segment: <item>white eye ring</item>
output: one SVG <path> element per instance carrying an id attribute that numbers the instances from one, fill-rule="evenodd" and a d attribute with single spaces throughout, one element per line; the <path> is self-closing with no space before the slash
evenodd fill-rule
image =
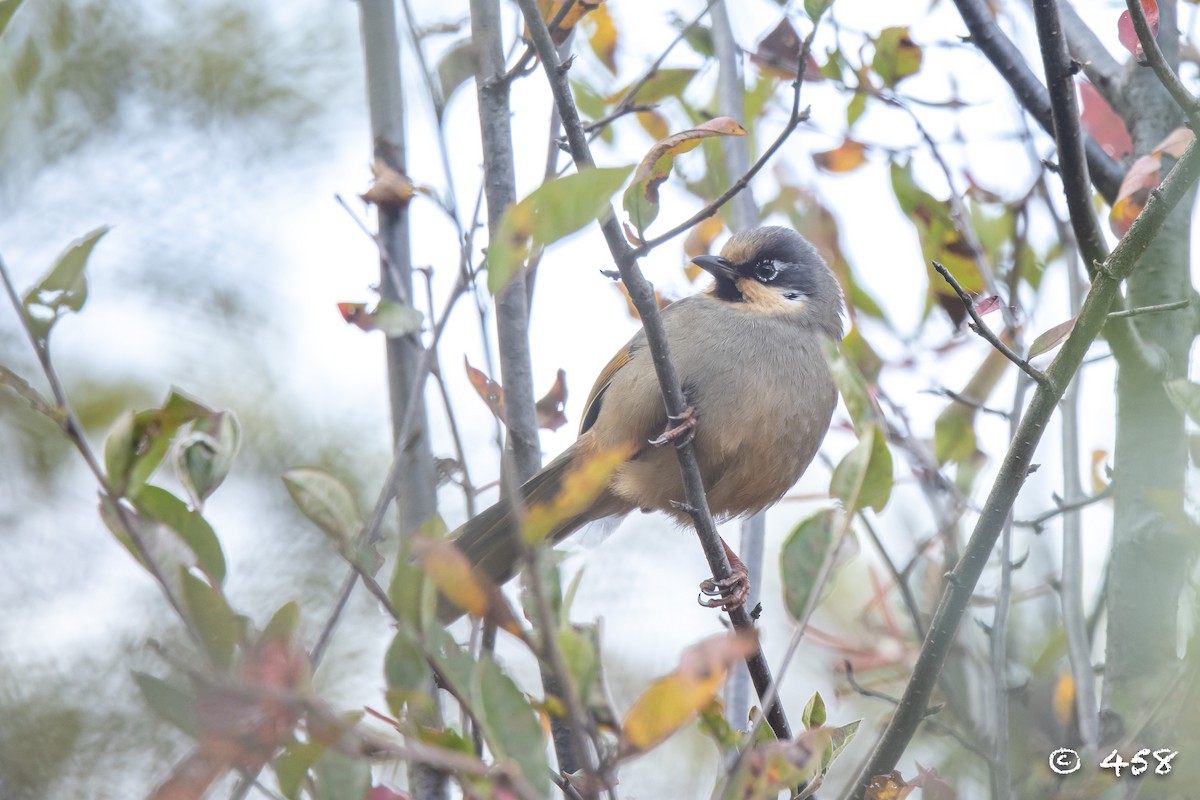
<path id="1" fill-rule="evenodd" d="M 761 262 L 755 266 L 755 275 L 758 280 L 765 283 L 772 281 L 778 276 L 779 270 L 774 261 L 767 260 Z"/>

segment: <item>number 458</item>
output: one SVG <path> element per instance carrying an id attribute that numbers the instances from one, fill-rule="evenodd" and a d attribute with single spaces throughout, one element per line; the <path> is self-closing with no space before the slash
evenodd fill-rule
<path id="1" fill-rule="evenodd" d="M 1131 775 L 1135 777 L 1142 775 L 1148 770 L 1150 766 L 1145 757 L 1149 755 L 1158 761 L 1153 774 L 1160 775 L 1167 775 L 1171 770 L 1171 760 L 1177 755 L 1177 751 L 1173 751 L 1168 748 L 1161 748 L 1152 752 L 1148 747 L 1138 751 L 1129 762 L 1123 760 L 1118 750 L 1114 749 L 1099 765 L 1101 768 L 1112 769 L 1115 777 L 1120 777 L 1124 768 L 1128 768 Z"/>

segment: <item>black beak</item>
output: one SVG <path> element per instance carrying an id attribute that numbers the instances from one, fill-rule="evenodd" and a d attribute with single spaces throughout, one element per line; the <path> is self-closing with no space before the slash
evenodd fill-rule
<path id="1" fill-rule="evenodd" d="M 718 279 L 722 278 L 733 281 L 741 277 L 732 263 L 723 257 L 711 255 L 701 255 L 692 259 L 692 263 L 700 267 Z"/>

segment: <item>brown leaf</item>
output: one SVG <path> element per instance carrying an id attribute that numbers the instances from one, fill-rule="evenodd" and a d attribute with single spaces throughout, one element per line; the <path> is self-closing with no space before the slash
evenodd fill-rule
<path id="1" fill-rule="evenodd" d="M 781 19 L 778 25 L 759 42 L 755 52 L 751 54 L 750 60 L 765 73 L 787 80 L 793 80 L 796 76 L 797 63 L 802 47 L 802 40 L 786 16 Z M 806 62 L 804 78 L 806 82 L 815 82 L 824 79 L 815 60 L 810 53 Z"/>
<path id="2" fill-rule="evenodd" d="M 575 25 L 586 15 L 600 6 L 603 0 L 576 0 L 565 16 L 551 32 L 554 43 L 560 45 L 566 41 Z M 538 6 L 541 11 L 544 21 L 549 25 L 564 5 L 564 0 L 538 0 Z M 526 39 L 530 35 L 526 29 Z"/>
<path id="3" fill-rule="evenodd" d="M 417 190 L 407 176 L 377 161 L 371 166 L 374 174 L 374 182 L 370 188 L 359 196 L 363 201 L 382 207 L 405 208 L 408 204 Z"/>
<path id="4" fill-rule="evenodd" d="M 484 373 L 470 365 L 468 361 L 464 355 L 464 363 L 469 380 L 472 386 L 497 418 L 506 424 L 506 415 L 504 403 L 504 394 L 502 386 Z"/>
<path id="5" fill-rule="evenodd" d="M 629 315 L 636 320 L 640 320 L 640 315 L 626 287 L 622 281 L 614 284 L 621 293 L 626 302 Z M 673 300 L 664 297 L 656 288 L 655 293 L 656 303 L 660 311 L 669 306 Z"/>
<path id="6" fill-rule="evenodd" d="M 1161 141 L 1152 152 L 1137 159 L 1123 178 L 1117 197 L 1110 212 L 1110 228 L 1119 236 L 1124 236 L 1148 200 L 1150 190 L 1157 186 L 1161 178 L 1161 158 L 1163 153 L 1178 158 L 1194 138 L 1194 133 L 1186 128 L 1177 128 Z"/>
<path id="7" fill-rule="evenodd" d="M 564 369 L 559 369 L 554 383 L 550 390 L 536 403 L 538 426 L 552 431 L 560 428 L 568 421 L 564 413 L 567 394 Z"/>

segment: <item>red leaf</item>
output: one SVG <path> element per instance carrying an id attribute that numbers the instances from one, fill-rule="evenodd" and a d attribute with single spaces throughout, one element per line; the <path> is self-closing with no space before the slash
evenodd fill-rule
<path id="1" fill-rule="evenodd" d="M 1122 12 L 1118 20 L 1118 37 L 1121 44 L 1134 55 L 1136 59 L 1141 60 L 1144 56 L 1143 48 L 1139 40 L 1129 11 Z M 1156 0 L 1141 0 L 1141 4 L 1152 34 L 1157 36 L 1159 28 L 1159 14 Z"/>
<path id="2" fill-rule="evenodd" d="M 567 393 L 564 370 L 559 369 L 554 383 L 550 390 L 540 399 L 536 403 L 538 427 L 550 430 L 557 430 L 568 422 L 564 412 Z"/>
<path id="3" fill-rule="evenodd" d="M 1108 155 L 1114 158 L 1122 158 L 1132 152 L 1132 141 L 1124 122 L 1099 92 L 1094 85 L 1087 81 L 1080 81 L 1079 87 L 1082 107 L 1080 119 L 1082 125 L 1089 135 L 1099 143 Z"/>
<path id="4" fill-rule="evenodd" d="M 471 366 L 464 356 L 464 363 L 470 383 L 492 412 L 501 422 L 506 422 L 503 387 L 493 380 L 483 372 Z"/>
<path id="5" fill-rule="evenodd" d="M 975 308 L 978 314 L 982 316 L 997 310 L 1000 306 L 1000 297 L 992 295 L 975 304 Z"/>

